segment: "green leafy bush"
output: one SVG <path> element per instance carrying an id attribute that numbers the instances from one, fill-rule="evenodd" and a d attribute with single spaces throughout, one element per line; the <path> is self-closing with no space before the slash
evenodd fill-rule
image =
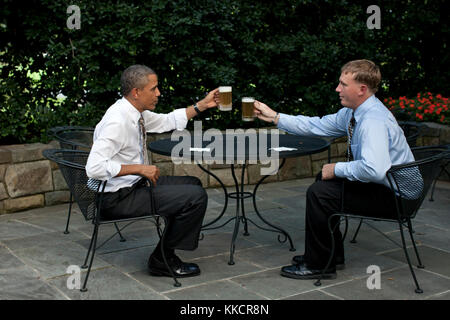
<path id="1" fill-rule="evenodd" d="M 81 30 L 71 30 L 66 26 L 68 1 L 36 0 L 26 2 L 3 0 L 0 24 L 0 103 L 1 143 L 46 141 L 48 128 L 59 125 L 95 125 L 109 106 L 118 98 L 121 72 L 132 63 L 146 64 L 157 72 L 162 96 L 156 110 L 163 112 L 186 106 L 203 97 L 206 92 L 220 85 L 232 85 L 235 109 L 227 114 L 216 110 L 203 114 L 204 127 L 229 128 L 266 125 L 257 121 L 253 124 L 241 123 L 238 105 L 242 96 L 253 96 L 279 111 L 292 114 L 321 115 L 336 111 L 341 107 L 335 90 L 341 65 L 350 60 L 364 58 L 373 60 L 381 66 L 384 79 L 379 97 L 411 95 L 425 91 L 440 92 L 448 97 L 449 89 L 448 73 L 450 61 L 448 48 L 449 27 L 444 0 L 426 1 L 378 1 L 381 11 L 381 29 L 369 30 L 366 25 L 368 4 L 363 1 L 336 0 L 220 1 L 207 0 L 93 1 L 73 2 L 81 9 Z"/>

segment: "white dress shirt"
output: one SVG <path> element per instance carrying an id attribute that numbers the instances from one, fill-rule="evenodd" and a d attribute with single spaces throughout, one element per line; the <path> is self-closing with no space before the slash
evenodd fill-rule
<path id="1" fill-rule="evenodd" d="M 392 113 L 385 107 L 379 99 L 372 95 L 356 109 L 354 114 L 356 125 L 353 131 L 351 150 L 355 161 L 335 163 L 335 176 L 353 181 L 370 182 L 383 184 L 389 187 L 389 183 L 385 173 L 393 165 L 403 164 L 414 161 L 414 157 L 403 133 Z M 292 116 L 280 113 L 278 128 L 297 135 L 337 136 L 348 135 L 348 126 L 354 110 L 347 108 L 342 108 L 337 113 L 322 117 Z"/>
<path id="2" fill-rule="evenodd" d="M 100 180 L 108 180 L 105 190 L 107 192 L 113 192 L 125 187 L 129 187 L 139 180 L 141 177 L 137 175 L 129 175 L 116 177 L 121 169 L 121 165 L 134 164 L 143 164 L 143 158 L 142 137 L 139 127 L 139 121 L 141 114 L 126 98 L 122 98 L 109 107 L 102 119 L 97 125 L 94 132 L 93 143 L 86 165 L 86 172 L 88 177 Z M 160 114 L 145 110 L 142 114 L 147 132 L 160 133 L 176 129 L 181 130 L 185 128 L 187 124 L 186 108 L 177 109 L 167 114 Z"/>

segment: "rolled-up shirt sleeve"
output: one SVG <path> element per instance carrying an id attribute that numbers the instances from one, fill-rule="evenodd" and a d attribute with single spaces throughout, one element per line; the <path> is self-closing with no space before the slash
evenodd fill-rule
<path id="1" fill-rule="evenodd" d="M 178 130 L 182 130 L 186 128 L 187 122 L 186 108 L 180 108 L 182 109 L 177 109 L 167 114 L 162 114 L 156 113 L 149 111 L 144 111 L 142 114 L 144 118 L 145 126 L 147 132 L 160 133 L 170 131 L 175 129 Z"/>
<path id="2" fill-rule="evenodd" d="M 108 180 L 118 175 L 121 169 L 121 164 L 111 159 L 121 150 L 126 138 L 122 133 L 124 132 L 122 127 L 123 125 L 118 119 L 107 123 L 97 129 L 96 136 L 87 161 L 86 168 L 86 172 L 88 177 L 100 180 Z"/>

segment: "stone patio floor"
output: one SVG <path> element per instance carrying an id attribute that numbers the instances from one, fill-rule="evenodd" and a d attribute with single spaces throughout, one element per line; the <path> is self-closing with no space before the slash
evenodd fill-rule
<path id="1" fill-rule="evenodd" d="M 285 229 L 292 237 L 296 251 L 290 252 L 288 242 L 280 243 L 276 233 L 261 230 L 249 223 L 249 236 L 244 236 L 242 223 L 236 243 L 235 265 L 228 265 L 230 242 L 233 230 L 233 222 L 218 229 L 205 231 L 197 251 L 177 251 L 182 260 L 194 262 L 200 266 L 202 273 L 197 277 L 180 279 L 182 287 L 174 287 L 172 278 L 149 276 L 146 269 L 147 260 L 159 238 L 152 223 L 142 221 L 135 223 L 124 230 L 125 242 L 119 242 L 117 236 L 98 250 L 88 284 L 88 291 L 83 293 L 76 289 L 69 289 L 67 283 L 74 277 L 67 273 L 70 265 L 80 266 L 84 260 L 93 226 L 85 220 L 77 207 L 73 212 L 68 235 L 63 234 L 67 213 L 67 204 L 0 216 L 0 299 L 27 300 L 31 299 L 60 300 L 123 300 L 127 299 L 152 300 L 357 300 L 410 300 L 421 299 L 450 300 L 450 182 L 439 181 L 435 193 L 435 202 L 430 202 L 427 198 L 413 223 L 417 245 L 426 269 L 415 269 L 418 280 L 424 292 L 420 295 L 414 292 L 415 287 L 402 250 L 384 235 L 400 242 L 400 234 L 395 224 L 383 222 L 370 222 L 384 233 L 379 233 L 363 224 L 355 245 L 349 242 L 357 226 L 357 221 L 349 221 L 349 233 L 345 241 L 346 269 L 338 272 L 337 280 L 323 280 L 321 286 L 314 286 L 314 280 L 293 280 L 280 276 L 280 267 L 290 264 L 293 255 L 304 253 L 304 226 L 305 192 L 314 179 L 299 179 L 261 185 L 257 193 L 259 211 L 270 222 Z M 224 200 L 222 189 L 208 189 L 209 201 L 205 222 L 210 221 L 221 212 Z M 373 264 L 381 269 L 380 289 L 368 289 L 368 282 L 373 284 L 373 274 L 367 271 Z M 246 199 L 246 216 L 256 223 L 261 224 L 252 207 L 251 199 Z M 98 244 L 113 234 L 113 226 L 101 226 Z M 235 214 L 235 202 L 230 200 L 228 209 L 220 222 L 224 222 Z M 86 273 L 82 270 L 81 281 Z M 411 251 L 414 264 L 415 255 Z"/>

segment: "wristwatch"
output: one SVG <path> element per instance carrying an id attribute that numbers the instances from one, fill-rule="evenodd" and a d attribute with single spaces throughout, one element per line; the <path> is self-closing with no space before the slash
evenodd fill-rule
<path id="1" fill-rule="evenodd" d="M 279 112 L 277 112 L 275 116 L 273 118 L 272 123 L 275 124 L 275 120 L 276 122 L 278 115 L 279 117 Z"/>
<path id="2" fill-rule="evenodd" d="M 198 107 L 196 102 L 194 105 L 194 109 L 199 116 L 201 113 L 201 112 Z"/>

